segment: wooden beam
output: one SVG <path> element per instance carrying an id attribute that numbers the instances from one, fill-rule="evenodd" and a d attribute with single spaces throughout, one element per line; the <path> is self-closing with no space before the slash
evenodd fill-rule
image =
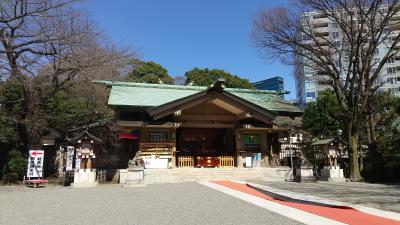
<path id="1" fill-rule="evenodd" d="M 231 124 L 217 123 L 202 123 L 186 122 L 182 122 L 181 125 L 181 127 L 188 128 L 235 128 L 235 124 Z"/>
<path id="2" fill-rule="evenodd" d="M 144 123 L 143 121 L 130 121 L 118 120 L 117 123 L 118 126 L 123 127 L 142 127 Z"/>
<path id="3" fill-rule="evenodd" d="M 145 128 L 174 128 L 178 126 L 177 123 L 171 122 L 164 122 L 166 123 L 156 124 L 145 124 Z"/>
<path id="4" fill-rule="evenodd" d="M 247 128 L 241 127 L 243 128 L 238 128 L 237 131 L 270 131 L 274 130 L 272 128 L 268 128 L 256 127 Z"/>
<path id="5" fill-rule="evenodd" d="M 244 112 L 239 114 L 238 117 L 239 120 L 253 117 L 252 113 L 250 111 L 246 111 Z"/>
<path id="6" fill-rule="evenodd" d="M 208 115 L 200 114 L 202 115 L 189 114 L 191 115 L 185 114 L 187 115 L 179 115 L 181 116 L 177 117 L 177 120 L 182 121 L 186 120 L 191 121 L 235 121 L 236 119 L 236 117 L 232 115 Z"/>
<path id="7" fill-rule="evenodd" d="M 150 123 L 154 121 L 150 121 L 148 124 L 146 121 L 126 121 L 118 120 L 117 123 L 118 126 L 123 127 L 136 127 L 143 128 L 141 127 L 152 128 L 175 128 L 180 126 L 180 123 L 171 122 L 155 123 Z"/>

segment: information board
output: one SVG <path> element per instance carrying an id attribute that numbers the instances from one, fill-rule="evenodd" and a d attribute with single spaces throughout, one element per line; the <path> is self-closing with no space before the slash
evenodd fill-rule
<path id="1" fill-rule="evenodd" d="M 260 144 L 260 135 L 258 134 L 244 134 L 243 137 L 243 143 L 246 144 L 250 145 L 253 144 Z"/>
<path id="2" fill-rule="evenodd" d="M 44 151 L 42 150 L 29 150 L 28 166 L 27 171 L 27 176 L 28 178 L 35 177 L 41 178 L 43 175 L 43 169 Z"/>

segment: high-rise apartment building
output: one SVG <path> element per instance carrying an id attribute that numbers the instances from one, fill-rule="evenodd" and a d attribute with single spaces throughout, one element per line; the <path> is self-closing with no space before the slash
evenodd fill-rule
<path id="1" fill-rule="evenodd" d="M 307 59 L 302 56 L 297 56 L 298 63 L 295 69 L 296 87 L 296 93 L 300 106 L 305 106 L 307 102 L 315 101 L 320 92 L 331 88 L 331 82 L 328 76 L 319 73 L 314 69 L 307 66 Z M 329 40 L 330 43 L 337 47 L 346 47 L 345 38 L 343 38 L 344 33 L 341 30 L 336 22 L 317 12 L 307 12 L 302 14 L 300 18 L 303 28 L 313 29 L 313 33 L 317 38 Z M 378 90 L 381 91 L 387 91 L 394 95 L 400 96 L 400 56 L 396 57 L 390 58 L 382 69 L 381 75 L 377 82 L 380 86 Z M 374 54 L 374 62 L 379 62 L 388 50 L 388 45 L 384 39 L 378 46 Z M 301 35 L 303 44 L 312 43 L 311 37 L 306 35 Z M 335 65 L 344 65 L 348 63 L 348 59 L 344 58 L 339 62 L 337 57 L 333 56 L 336 61 Z M 399 15 L 392 18 L 392 20 L 400 20 L 400 15 Z M 318 44 L 321 46 L 329 44 L 322 41 Z M 396 30 L 388 30 L 388 32 L 398 32 L 400 27 Z M 385 11 L 385 6 L 383 6 L 381 10 Z M 390 35 L 386 38 L 390 39 Z M 391 40 L 386 40 L 390 42 Z"/>

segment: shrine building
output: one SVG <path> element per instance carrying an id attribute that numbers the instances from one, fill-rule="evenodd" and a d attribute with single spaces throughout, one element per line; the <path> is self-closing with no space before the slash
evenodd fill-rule
<path id="1" fill-rule="evenodd" d="M 144 161 L 146 168 L 206 167 L 270 167 L 275 158 L 280 153 L 280 144 L 278 140 L 289 129 L 283 125 L 296 121 L 304 112 L 280 97 L 281 92 L 232 88 L 225 88 L 224 80 L 220 79 L 208 87 L 200 86 L 181 86 L 175 85 L 104 81 L 94 81 L 111 88 L 108 103 L 116 112 L 117 124 L 121 130 L 119 137 L 130 152 L 139 153 L 139 157 Z"/>

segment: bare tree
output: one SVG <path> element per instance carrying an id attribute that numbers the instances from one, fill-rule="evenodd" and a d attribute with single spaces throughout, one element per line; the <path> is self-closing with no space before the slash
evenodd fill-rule
<path id="1" fill-rule="evenodd" d="M 126 49 L 119 49 L 107 42 L 97 30 L 95 25 L 78 8 L 75 0 L 6 0 L 0 2 L 0 79 L 7 82 L 17 93 L 18 99 L 11 100 L 9 99 L 1 103 L 2 107 L 15 108 L 9 112 L 19 111 L 12 115 L 14 120 L 20 141 L 25 150 L 32 144 L 38 144 L 37 136 L 43 123 L 42 111 L 48 98 L 68 84 L 71 80 L 80 79 L 88 74 L 93 74 L 97 71 L 111 71 L 103 68 L 117 68 L 128 56 Z"/>
<path id="2" fill-rule="evenodd" d="M 400 27 L 399 13 L 400 9 L 399 0 L 300 0 L 287 7 L 277 7 L 270 9 L 262 9 L 253 22 L 254 27 L 252 37 L 256 46 L 265 57 L 278 57 L 287 63 L 296 63 L 317 71 L 318 75 L 326 80 L 334 91 L 341 109 L 343 118 L 346 128 L 345 134 L 350 155 L 350 178 L 354 181 L 362 180 L 360 173 L 358 157 L 359 136 L 361 124 L 365 122 L 365 116 L 370 98 L 375 95 L 382 82 L 382 78 L 386 75 L 385 64 L 399 53 L 400 32 L 395 31 Z M 331 23 L 338 27 L 341 33 L 340 42 L 336 40 L 328 33 L 322 31 L 320 24 L 312 23 L 309 17 L 320 18 L 325 18 Z M 386 50 L 384 56 L 377 61 L 374 56 L 379 46 L 385 46 Z"/>

